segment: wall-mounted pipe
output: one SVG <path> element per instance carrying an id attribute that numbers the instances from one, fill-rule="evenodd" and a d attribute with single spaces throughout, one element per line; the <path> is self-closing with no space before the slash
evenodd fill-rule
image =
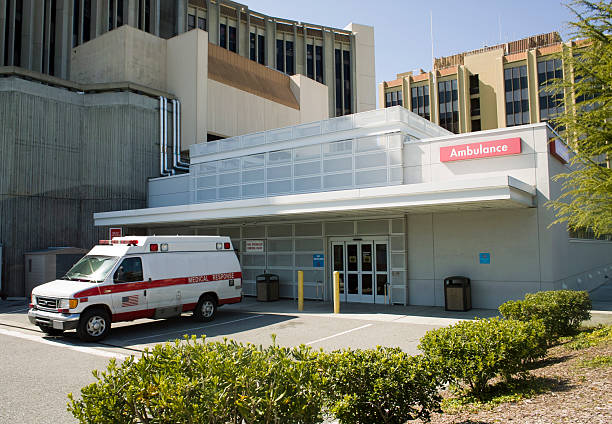
<path id="1" fill-rule="evenodd" d="M 168 99 L 164 97 L 164 111 L 165 109 L 164 118 L 164 129 L 165 127 L 164 136 L 164 157 L 165 169 L 170 175 L 174 175 L 174 170 L 170 168 L 168 157 L 168 129 L 167 131 L 168 125 Z"/>
<path id="2" fill-rule="evenodd" d="M 177 156 L 178 161 L 177 161 L 179 166 L 181 166 L 185 167 L 189 169 L 190 164 L 181 160 L 181 155 L 180 157 L 182 143 L 181 130 L 181 104 L 179 100 L 176 100 L 177 104 L 177 126 L 178 148 L 178 158 Z"/>
<path id="3" fill-rule="evenodd" d="M 172 100 L 173 110 L 173 169 L 181 171 L 189 171 L 189 167 L 179 163 L 180 161 L 180 146 L 179 139 L 180 135 L 179 116 L 179 100 Z"/>
<path id="4" fill-rule="evenodd" d="M 165 98 L 162 96 L 159 97 L 160 103 L 160 174 L 163 176 L 168 176 L 169 174 L 167 170 L 165 156 L 166 149 L 165 144 L 165 132 L 166 134 L 165 119 L 166 110 L 165 105 Z"/>

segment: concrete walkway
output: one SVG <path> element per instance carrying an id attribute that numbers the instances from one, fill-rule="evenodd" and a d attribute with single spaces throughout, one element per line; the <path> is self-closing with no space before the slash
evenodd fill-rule
<path id="1" fill-rule="evenodd" d="M 592 301 L 592 311 L 591 313 L 592 317 L 588 324 L 596 325 L 599 324 L 612 324 L 612 279 L 608 277 L 608 282 L 596 289 L 590 292 L 589 294 Z"/>

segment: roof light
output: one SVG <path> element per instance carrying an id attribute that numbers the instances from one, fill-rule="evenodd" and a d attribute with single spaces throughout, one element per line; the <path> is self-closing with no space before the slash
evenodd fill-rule
<path id="1" fill-rule="evenodd" d="M 168 250 L 168 244 L 166 243 L 162 243 L 160 246 L 161 251 L 163 252 L 167 252 Z"/>
<path id="2" fill-rule="evenodd" d="M 113 239 L 111 242 L 114 244 L 124 244 L 137 246 L 138 244 L 138 240 L 134 240 L 118 239 Z"/>
<path id="3" fill-rule="evenodd" d="M 230 249 L 230 245 L 231 246 L 229 242 L 225 242 L 224 245 L 224 249 Z"/>
<path id="4" fill-rule="evenodd" d="M 111 240 L 99 240 L 98 244 L 101 245 L 111 245 Z"/>
<path id="5" fill-rule="evenodd" d="M 158 244 L 150 244 L 150 251 L 152 252 L 156 252 L 160 249 L 159 248 Z"/>
<path id="6" fill-rule="evenodd" d="M 216 242 L 216 249 L 219 250 L 223 249 L 223 243 L 218 242 L 217 244 Z"/>

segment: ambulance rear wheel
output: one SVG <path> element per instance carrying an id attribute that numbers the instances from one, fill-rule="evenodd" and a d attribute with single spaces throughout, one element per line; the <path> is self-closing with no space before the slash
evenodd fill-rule
<path id="1" fill-rule="evenodd" d="M 91 342 L 100 340 L 106 337 L 111 328 L 111 322 L 109 314 L 103 309 L 88 309 L 81 315 L 77 329 L 77 335 L 81 340 Z"/>
<path id="2" fill-rule="evenodd" d="M 212 296 L 208 295 L 203 295 L 200 299 L 198 303 L 194 312 L 194 317 L 197 321 L 206 322 L 213 320 L 217 310 L 217 302 Z"/>

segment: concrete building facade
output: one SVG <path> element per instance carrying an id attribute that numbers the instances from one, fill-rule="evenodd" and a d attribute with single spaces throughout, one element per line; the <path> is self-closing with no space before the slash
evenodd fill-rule
<path id="1" fill-rule="evenodd" d="M 546 87 L 553 78 L 571 78 L 571 69 L 564 68 L 560 55 L 562 49 L 576 49 L 575 43 L 564 44 L 558 33 L 552 32 L 502 44 L 435 59 L 433 72 L 426 72 L 422 70 L 397 74 L 397 80 L 381 82 L 378 87 L 380 107 L 400 105 L 455 133 L 463 133 L 549 121 L 557 112 L 579 100 L 569 93 L 565 96 L 547 92 Z"/>
<path id="2" fill-rule="evenodd" d="M 94 217 L 97 227 L 120 226 L 129 234 L 230 235 L 239 253 L 243 272 L 243 288 L 246 295 L 255 295 L 257 274 L 268 272 L 280 275 L 280 296 L 295 297 L 298 270 L 304 271 L 306 298 L 331 300 L 333 271 L 341 272 L 343 301 L 391 304 L 444 305 L 444 278 L 461 274 L 471 279 L 473 307 L 492 308 L 530 292 L 564 288 L 589 290 L 603 283 L 612 271 L 612 242 L 570 235 L 564 225 L 552 225 L 554 215 L 545 202 L 560 195 L 560 185 L 553 176 L 568 169 L 568 152 L 559 140 L 551 149 L 552 131 L 543 123 L 455 135 L 402 108 L 394 107 L 191 146 L 190 174 L 150 180 L 148 208 L 98 213 Z"/>

